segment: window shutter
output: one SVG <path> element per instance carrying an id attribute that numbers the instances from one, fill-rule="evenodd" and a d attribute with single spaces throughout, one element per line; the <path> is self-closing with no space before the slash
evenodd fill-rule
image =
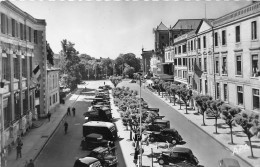
<path id="1" fill-rule="evenodd" d="M 33 44 L 34 40 L 34 29 L 31 28 L 31 41 Z"/>
<path id="2" fill-rule="evenodd" d="M 8 35 L 12 36 L 12 19 L 10 18 L 8 18 Z"/>
<path id="3" fill-rule="evenodd" d="M 20 27 L 19 23 L 16 21 L 16 37 L 19 38 L 20 38 L 20 31 L 18 30 L 20 30 L 19 26 Z"/>

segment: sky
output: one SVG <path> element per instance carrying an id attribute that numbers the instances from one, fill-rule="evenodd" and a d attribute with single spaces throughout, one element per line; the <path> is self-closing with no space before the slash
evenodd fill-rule
<path id="1" fill-rule="evenodd" d="M 13 0 L 12 3 L 35 18 L 40 19 L 45 19 L 47 24 L 46 29 L 46 38 L 52 49 L 56 53 L 61 52 L 61 42 L 64 38 L 75 44 L 75 48 L 80 54 L 84 53 L 96 58 L 108 58 L 115 59 L 119 54 L 134 53 L 137 57 L 141 57 L 142 49 L 146 50 L 150 50 L 154 49 L 154 39 L 153 28 L 156 28 L 162 22 L 168 27 L 172 26 L 176 23 L 178 19 L 197 19 L 206 18 L 211 19 L 217 18 L 252 3 L 246 0 L 226 1 L 219 0 L 217 1 L 191 0 L 193 1 L 183 0 L 165 0 L 143 1 L 139 0 L 131 1 L 119 0 L 115 1 L 89 0 L 72 0 L 68 1 L 64 0 L 33 0 Z"/>

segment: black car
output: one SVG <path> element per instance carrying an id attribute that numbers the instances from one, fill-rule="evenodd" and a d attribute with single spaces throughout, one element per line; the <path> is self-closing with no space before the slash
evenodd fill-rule
<path id="1" fill-rule="evenodd" d="M 97 147 L 102 146 L 107 146 L 108 140 L 103 139 L 103 135 L 95 133 L 90 133 L 92 134 L 89 134 L 86 136 L 84 138 L 81 142 L 81 146 L 83 150 L 91 150 Z"/>
<path id="2" fill-rule="evenodd" d="M 99 160 L 103 166 L 104 167 L 116 167 L 118 162 L 118 160 L 114 153 L 110 149 L 112 148 L 104 147 L 98 147 L 94 149 L 93 149 L 88 156 L 98 158 L 96 159 L 100 159 Z"/>
<path id="3" fill-rule="evenodd" d="M 183 139 L 182 138 L 179 134 L 177 130 L 173 129 L 163 129 L 159 132 L 150 132 L 149 136 L 149 140 L 152 142 L 167 142 L 175 144 L 177 143 L 181 143 Z"/>
<path id="4" fill-rule="evenodd" d="M 150 131 L 155 131 L 159 132 L 163 129 L 170 128 L 170 122 L 169 120 L 155 119 L 153 122 L 147 125 L 147 130 Z"/>
<path id="5" fill-rule="evenodd" d="M 102 167 L 101 163 L 97 158 L 91 157 L 86 157 L 82 158 L 78 158 L 75 162 L 73 167 Z"/>
<path id="6" fill-rule="evenodd" d="M 188 164 L 194 165 L 198 165 L 199 161 L 197 159 L 193 154 L 191 150 L 189 148 L 181 147 L 175 147 L 170 150 L 171 151 L 166 151 L 162 152 L 160 156 L 157 159 L 159 164 L 162 165 L 166 165 L 170 163 L 177 164 L 184 162 Z"/>

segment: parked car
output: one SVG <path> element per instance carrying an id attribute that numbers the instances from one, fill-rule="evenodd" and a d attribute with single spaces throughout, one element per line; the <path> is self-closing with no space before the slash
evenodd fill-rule
<path id="1" fill-rule="evenodd" d="M 99 132 L 98 133 L 103 135 L 104 139 L 112 141 L 114 141 L 116 140 L 118 136 L 117 135 L 117 130 L 115 124 L 109 122 L 97 121 L 90 121 L 88 122 L 83 124 L 83 136 L 87 136 L 88 134 L 95 133 Z"/>
<path id="2" fill-rule="evenodd" d="M 159 132 L 163 129 L 167 129 L 170 128 L 170 122 L 169 120 L 155 119 L 153 122 L 147 125 L 147 130 L 150 131 L 155 131 Z"/>
<path id="3" fill-rule="evenodd" d="M 159 164 L 162 165 L 166 165 L 170 163 L 176 164 L 182 162 L 188 163 L 189 164 L 198 165 L 199 163 L 198 159 L 194 156 L 192 152 L 189 148 L 181 147 L 175 147 L 171 149 L 173 150 L 167 151 L 162 152 L 160 156 L 157 159 Z"/>
<path id="4" fill-rule="evenodd" d="M 136 83 L 136 80 L 131 80 L 130 83 Z"/>
<path id="5" fill-rule="evenodd" d="M 177 130 L 173 129 L 163 129 L 159 132 L 151 131 L 149 135 L 149 140 L 152 142 L 167 142 L 175 144 L 177 143 L 181 143 L 183 139 L 182 138 L 179 134 Z"/>
<path id="6" fill-rule="evenodd" d="M 239 162 L 235 159 L 231 158 L 224 158 L 220 160 L 219 163 L 219 167 L 240 167 L 240 166 Z"/>
<path id="7" fill-rule="evenodd" d="M 86 157 L 82 158 L 78 158 L 75 162 L 73 167 L 102 167 L 101 163 L 97 158 L 91 157 Z"/>
<path id="8" fill-rule="evenodd" d="M 103 166 L 104 167 L 116 167 L 118 162 L 118 160 L 114 153 L 110 150 L 109 149 L 108 147 L 98 147 L 94 149 L 93 149 L 88 156 L 93 157 L 94 157 L 100 160 L 100 161 Z"/>
<path id="9" fill-rule="evenodd" d="M 81 146 L 83 150 L 91 150 L 97 147 L 102 146 L 107 146 L 108 140 L 103 139 L 103 135 L 96 133 L 92 133 L 88 135 L 84 137 L 84 138 L 81 142 Z"/>

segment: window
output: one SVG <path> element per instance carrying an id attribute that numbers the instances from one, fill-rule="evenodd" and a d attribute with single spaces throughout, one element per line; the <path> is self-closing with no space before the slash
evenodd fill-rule
<path id="1" fill-rule="evenodd" d="M 194 50 L 196 50 L 196 40 L 194 38 Z"/>
<path id="2" fill-rule="evenodd" d="M 1 32 L 4 34 L 6 34 L 6 15 L 2 13 L 1 14 Z"/>
<path id="3" fill-rule="evenodd" d="M 181 66 L 181 58 L 178 58 L 178 66 Z"/>
<path id="4" fill-rule="evenodd" d="M 253 94 L 252 92 L 253 96 L 253 109 L 260 109 L 260 100 L 259 89 L 253 89 Z"/>
<path id="5" fill-rule="evenodd" d="M 26 25 L 22 25 L 24 26 L 24 31 L 23 29 L 24 35 L 24 39 L 25 41 L 28 40 L 27 33 L 28 35 L 27 30 L 27 26 Z"/>
<path id="6" fill-rule="evenodd" d="M 28 33 L 29 37 L 29 42 L 33 41 L 30 39 L 32 39 L 31 34 L 32 36 L 31 31 L 31 27 L 28 27 L 29 35 Z"/>
<path id="7" fill-rule="evenodd" d="M 30 78 L 32 78 L 32 72 L 33 74 L 32 70 L 33 72 L 32 61 L 32 57 L 29 57 L 29 61 L 30 69 L 29 75 L 30 73 Z"/>
<path id="8" fill-rule="evenodd" d="M 224 29 L 222 32 L 222 45 L 226 45 L 226 31 Z"/>
<path id="9" fill-rule="evenodd" d="M 4 57 L 3 55 L 2 60 L 2 75 L 3 79 L 8 80 L 7 76 L 8 78 L 8 60 L 7 56 Z"/>
<path id="10" fill-rule="evenodd" d="M 177 65 L 177 59 L 174 59 L 174 65 Z"/>
<path id="11" fill-rule="evenodd" d="M 207 72 L 207 59 L 208 58 L 204 57 L 204 72 Z"/>
<path id="12" fill-rule="evenodd" d="M 178 46 L 178 54 L 181 54 L 181 46 Z"/>
<path id="13" fill-rule="evenodd" d="M 16 26 L 15 31 L 15 37 L 19 37 L 19 25 L 17 21 L 15 21 L 15 28 Z"/>
<path id="14" fill-rule="evenodd" d="M 223 84 L 223 89 L 224 97 L 224 101 L 228 101 L 228 91 L 227 84 Z"/>
<path id="15" fill-rule="evenodd" d="M 219 73 L 219 58 L 217 56 L 215 59 L 215 73 Z"/>
<path id="16" fill-rule="evenodd" d="M 186 79 L 187 77 L 187 71 L 183 71 L 183 79 Z"/>
<path id="17" fill-rule="evenodd" d="M 257 26 L 256 21 L 253 21 L 251 24 L 251 39 L 253 40 L 257 39 Z"/>
<path id="18" fill-rule="evenodd" d="M 49 99 L 50 107 L 51 105 L 51 95 Z"/>
<path id="19" fill-rule="evenodd" d="M 237 86 L 237 95 L 238 105 L 243 105 L 243 87 L 241 86 Z"/>
<path id="20" fill-rule="evenodd" d="M 219 99 L 220 99 L 220 83 L 216 83 L 216 98 Z"/>
<path id="21" fill-rule="evenodd" d="M 53 105 L 55 102 L 55 93 L 53 96 Z"/>
<path id="22" fill-rule="evenodd" d="M 24 58 L 22 60 L 22 77 L 26 78 L 27 74 L 27 69 L 26 60 L 28 59 Z"/>
<path id="23" fill-rule="evenodd" d="M 202 92 L 202 79 L 200 79 L 199 82 L 199 90 L 201 94 Z"/>
<path id="24" fill-rule="evenodd" d="M 24 26 L 21 22 L 20 24 L 20 39 L 23 40 L 24 40 Z"/>
<path id="25" fill-rule="evenodd" d="M 188 41 L 188 51 L 190 51 L 190 41 Z"/>
<path id="26" fill-rule="evenodd" d="M 203 48 L 206 48 L 206 36 L 203 36 Z"/>
<path id="27" fill-rule="evenodd" d="M 218 46 L 218 33 L 216 31 L 214 34 L 214 42 L 215 46 Z"/>
<path id="28" fill-rule="evenodd" d="M 186 53 L 186 44 L 182 45 L 183 54 L 184 53 Z"/>
<path id="29" fill-rule="evenodd" d="M 241 55 L 237 56 L 236 57 L 236 75 L 242 75 L 242 66 Z"/>
<path id="30" fill-rule="evenodd" d="M 201 58 L 199 58 L 199 65 L 198 63 L 200 70 L 202 66 Z"/>
<path id="31" fill-rule="evenodd" d="M 16 30 L 15 25 L 15 20 L 13 19 L 11 19 L 12 25 L 12 37 L 15 37 L 15 28 Z"/>
<path id="32" fill-rule="evenodd" d="M 222 74 L 227 74 L 227 58 L 228 57 L 224 56 L 222 58 Z"/>
<path id="33" fill-rule="evenodd" d="M 175 47 L 175 54 L 177 54 L 177 47 Z"/>
<path id="34" fill-rule="evenodd" d="M 205 94 L 208 94 L 208 84 L 206 79 L 205 82 Z"/>
<path id="35" fill-rule="evenodd" d="M 240 42 L 240 26 L 236 26 L 235 28 L 236 40 L 237 43 Z"/>
<path id="36" fill-rule="evenodd" d="M 201 45 L 200 41 L 201 43 L 200 38 L 198 38 L 198 42 L 197 46 L 198 44 L 198 49 L 201 49 Z"/>
<path id="37" fill-rule="evenodd" d="M 191 51 L 193 51 L 193 40 L 191 40 Z"/>
<path id="38" fill-rule="evenodd" d="M 178 70 L 178 77 L 181 78 L 182 78 L 182 71 L 180 70 Z"/>
<path id="39" fill-rule="evenodd" d="M 191 71 L 191 62 L 189 57 L 188 60 L 188 70 Z"/>
<path id="40" fill-rule="evenodd" d="M 19 62 L 17 57 L 16 56 L 13 60 L 14 68 L 14 78 L 19 78 Z"/>
<path id="41" fill-rule="evenodd" d="M 257 77 L 258 75 L 258 67 L 259 69 L 258 64 L 258 55 L 252 55 L 252 77 Z"/>
<path id="42" fill-rule="evenodd" d="M 37 30 L 34 30 L 34 43 L 37 44 L 38 44 L 38 35 L 37 37 L 38 33 Z"/>

